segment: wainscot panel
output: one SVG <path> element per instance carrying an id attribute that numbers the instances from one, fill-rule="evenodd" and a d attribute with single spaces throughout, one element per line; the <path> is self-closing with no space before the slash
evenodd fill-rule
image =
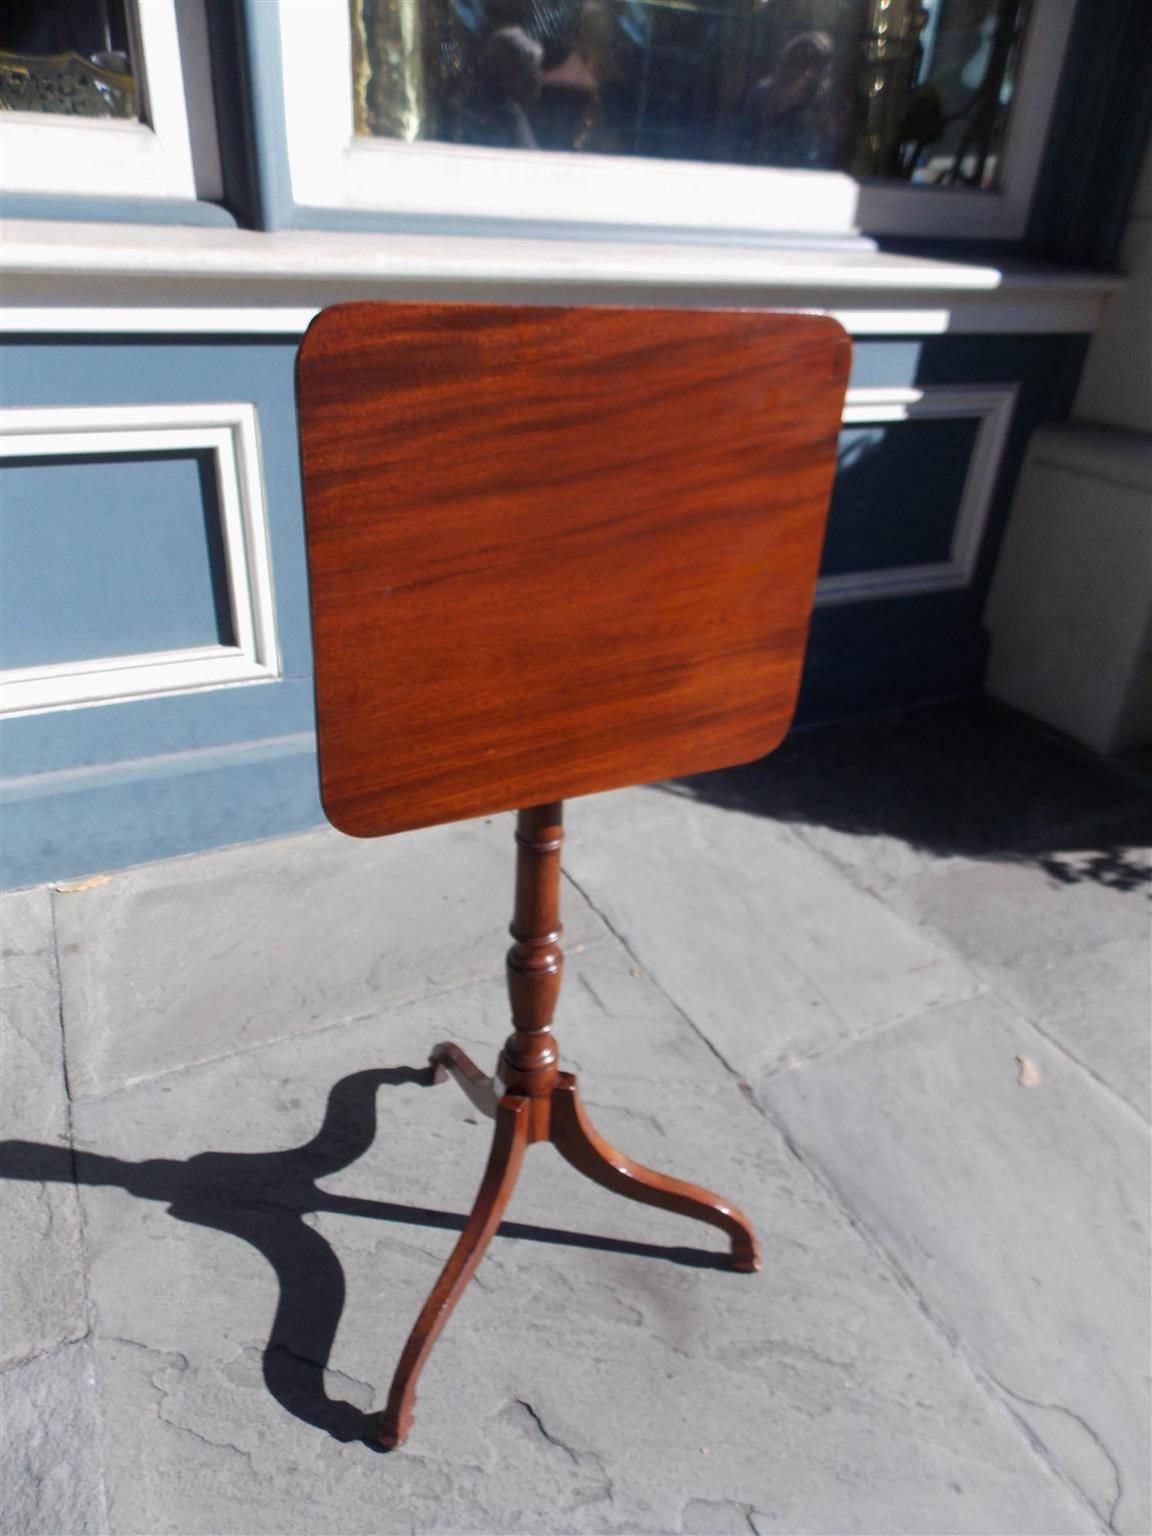
<path id="1" fill-rule="evenodd" d="M 6 669 L 201 646 L 234 646 L 215 467 L 207 450 L 7 457 L 0 468 L 4 558 L 0 565 L 0 640 Z"/>
<path id="2" fill-rule="evenodd" d="M 12 715 L 3 722 L 4 886 L 25 885 L 303 828 L 320 820 L 312 741 L 311 664 L 293 387 L 294 338 L 22 337 L 3 348 L 3 405 L 7 408 L 75 407 L 130 423 L 170 405 L 207 420 L 249 414 L 257 430 L 240 447 L 257 458 L 236 473 L 255 475 L 268 535 L 268 598 L 276 656 L 253 680 L 148 696 Z M 40 622 L 21 625 L 21 649 L 5 655 L 7 668 L 145 651 L 162 661 L 172 653 L 222 654 L 232 640 L 220 536 L 219 477 L 204 474 L 198 457 L 131 454 L 80 466 L 59 458 L 19 464 L 35 499 L 8 502 L 19 521 L 10 548 L 15 579 L 36 559 L 41 575 L 33 599 Z M 79 503 L 69 473 L 85 478 Z M 253 548 L 247 547 L 247 570 L 255 582 Z"/>

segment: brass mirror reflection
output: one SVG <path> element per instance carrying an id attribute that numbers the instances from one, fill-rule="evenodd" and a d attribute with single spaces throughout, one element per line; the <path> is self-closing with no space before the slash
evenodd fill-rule
<path id="1" fill-rule="evenodd" d="M 846 171 L 857 177 L 986 188 L 997 182 L 1026 9 L 1024 0 L 717 0 L 394 0 L 352 0 L 354 105 L 358 133 L 382 137 L 498 147 Z"/>

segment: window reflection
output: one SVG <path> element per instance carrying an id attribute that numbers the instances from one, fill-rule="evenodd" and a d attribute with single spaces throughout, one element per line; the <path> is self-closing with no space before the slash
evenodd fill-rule
<path id="1" fill-rule="evenodd" d="M 92 117 L 136 118 L 138 111 L 125 0 L 6 0 L 0 11 L 0 109 Z"/>
<path id="2" fill-rule="evenodd" d="M 437 0 L 352 0 L 356 123 L 361 134 L 477 145 L 825 169 L 939 185 L 992 186 L 996 180 L 1026 0 Z"/>

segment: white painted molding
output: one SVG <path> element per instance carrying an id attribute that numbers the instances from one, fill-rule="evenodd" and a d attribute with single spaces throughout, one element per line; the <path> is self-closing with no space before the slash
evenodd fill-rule
<path id="1" fill-rule="evenodd" d="M 190 124 L 190 107 L 194 107 L 203 138 L 211 121 L 213 146 L 215 134 L 209 81 L 207 98 L 189 102 L 186 93 L 177 14 L 177 0 L 135 0 L 135 27 L 145 77 L 136 84 L 142 112 L 141 121 L 89 118 L 34 112 L 5 112 L 0 127 L 0 191 L 140 198 L 196 198 L 197 192 Z M 179 0 L 180 5 L 203 9 L 203 0 Z"/>
<path id="2" fill-rule="evenodd" d="M 1015 385 L 916 387 L 912 388 L 855 388 L 848 391 L 842 421 L 844 426 L 893 423 L 929 419 L 977 419 L 979 424 L 954 525 L 948 561 L 824 576 L 817 583 L 816 606 L 825 606 L 967 587 L 974 573 L 1017 395 Z"/>
<path id="3" fill-rule="evenodd" d="M 1009 266 L 866 251 L 697 242 L 644 242 L 402 234 L 377 235 L 320 230 L 275 232 L 9 220 L 0 225 L 4 272 L 2 323 L 6 329 L 299 334 L 320 307 L 348 300 L 429 299 L 558 304 L 619 303 L 755 306 L 832 312 L 855 334 L 1091 332 L 1108 295 L 1126 286 L 1120 275 L 1022 264 Z"/>
<path id="4" fill-rule="evenodd" d="M 301 336 L 323 306 L 295 307 L 134 306 L 111 304 L 107 307 L 11 306 L 0 308 L 0 334 L 165 334 Z M 1099 320 L 1100 300 L 1086 295 L 1067 299 L 1058 306 L 1045 297 L 989 304 L 963 297 L 950 308 L 818 308 L 813 304 L 769 304 L 775 310 L 827 313 L 840 322 L 851 336 L 926 336 L 950 334 L 1091 334 Z M 697 304 L 748 304 L 746 292 L 730 296 L 714 289 L 697 294 Z M 516 302 L 560 302 L 546 294 L 533 298 L 517 294 Z M 497 302 L 497 295 L 481 290 L 474 295 L 477 302 Z M 374 298 L 411 298 L 411 294 L 375 293 Z M 628 302 L 628 293 L 613 295 L 616 302 Z M 334 295 L 331 302 L 364 295 Z"/>
<path id="5" fill-rule="evenodd" d="M 1032 6 L 1011 113 L 1000 189 L 984 192 L 859 181 L 844 173 L 598 155 L 501 149 L 365 137 L 354 133 L 351 24 L 348 7 L 328 0 L 276 0 L 280 34 L 289 167 L 294 199 L 302 205 L 455 217 L 497 217 L 653 227 L 690 224 L 703 230 L 850 232 L 861 226 L 870 233 L 1015 239 L 1023 234 L 1075 7 L 1069 0 Z"/>
<path id="6" fill-rule="evenodd" d="M 0 459 L 27 455 L 59 457 L 98 453 L 130 459 L 135 454 L 174 450 L 211 452 L 214 458 L 234 646 L 213 645 L 0 671 L 0 714 L 23 714 L 273 680 L 281 675 L 269 540 L 255 407 L 243 401 L 191 405 L 21 408 L 0 409 Z"/>

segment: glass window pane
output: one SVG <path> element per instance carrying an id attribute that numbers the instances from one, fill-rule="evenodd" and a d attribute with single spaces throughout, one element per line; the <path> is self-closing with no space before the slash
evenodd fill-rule
<path id="1" fill-rule="evenodd" d="M 137 118 L 139 111 L 125 0 L 6 0 L 0 11 L 0 109 L 105 118 Z"/>
<path id="2" fill-rule="evenodd" d="M 352 0 L 356 128 L 363 134 L 410 140 L 851 171 L 855 175 L 946 185 L 995 185 L 1026 0 Z"/>

